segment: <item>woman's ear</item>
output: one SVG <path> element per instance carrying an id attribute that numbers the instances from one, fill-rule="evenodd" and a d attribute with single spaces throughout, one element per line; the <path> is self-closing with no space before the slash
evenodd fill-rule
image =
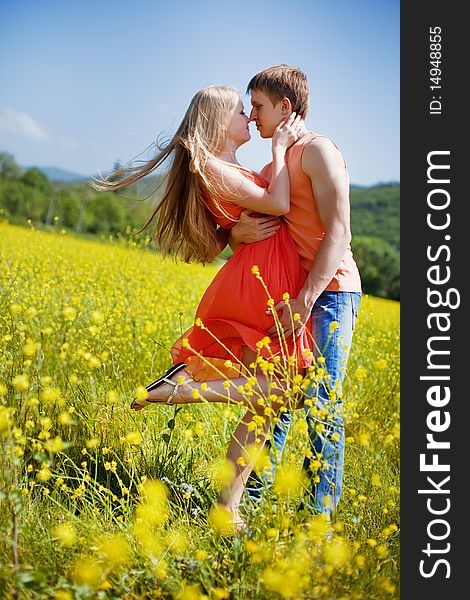
<path id="1" fill-rule="evenodd" d="M 292 104 L 289 98 L 285 97 L 281 99 L 281 114 L 284 116 L 288 116 L 292 111 Z"/>

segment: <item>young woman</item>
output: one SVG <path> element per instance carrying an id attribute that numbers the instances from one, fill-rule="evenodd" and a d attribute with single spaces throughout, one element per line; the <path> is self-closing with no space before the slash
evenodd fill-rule
<path id="1" fill-rule="evenodd" d="M 234 523 L 243 526 L 238 510 L 245 483 L 254 465 L 241 466 L 245 448 L 257 438 L 249 424 L 255 412 L 264 417 L 264 436 L 269 429 L 270 421 L 263 406 L 255 404 L 236 388 L 254 374 L 247 369 L 259 353 L 270 361 L 276 356 L 295 356 L 299 370 L 310 364 L 311 344 L 305 327 L 300 337 L 282 342 L 268 340 L 266 331 L 273 325 L 273 316 L 267 313 L 269 297 L 276 304 L 288 295 L 295 298 L 307 276 L 301 266 L 296 248 L 285 224 L 281 224 L 274 237 L 252 244 L 240 244 L 205 292 L 196 311 L 195 325 L 175 342 L 171 350 L 174 365 L 161 377 L 147 386 L 148 397 L 134 400 L 131 408 L 139 410 L 149 403 L 227 402 L 224 378 L 234 380 L 229 394 L 232 401 L 244 403 L 248 408 L 230 443 L 227 455 L 235 470 L 234 480 L 221 491 L 218 503 L 232 513 Z M 145 164 L 94 182 L 94 188 L 105 191 L 116 190 L 130 185 L 171 159 L 163 198 L 140 232 L 158 216 L 155 228 L 155 244 L 165 254 L 176 253 L 186 262 L 212 262 L 226 245 L 230 228 L 237 222 L 243 210 L 248 209 L 262 214 L 283 215 L 289 211 L 289 181 L 285 158 L 286 149 L 297 140 L 302 121 L 293 114 L 277 128 L 272 139 L 272 178 L 269 184 L 256 173 L 238 164 L 236 150 L 250 139 L 249 122 L 238 92 L 232 88 L 209 86 L 196 93 L 175 135 L 156 157 Z M 194 383 L 211 381 L 211 393 L 202 399 L 193 389 L 202 390 Z M 280 397 L 271 409 L 275 415 L 282 404 Z M 259 379 L 260 390 L 266 387 L 266 380 Z M 277 395 L 282 397 L 284 389 L 278 389 Z M 180 385 L 183 376 L 186 385 Z"/>

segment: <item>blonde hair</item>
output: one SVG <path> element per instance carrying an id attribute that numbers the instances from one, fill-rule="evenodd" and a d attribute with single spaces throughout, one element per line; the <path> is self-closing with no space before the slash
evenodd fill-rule
<path id="1" fill-rule="evenodd" d="M 228 86 L 208 86 L 197 92 L 191 101 L 182 121 L 173 137 L 165 147 L 157 146 L 160 152 L 152 159 L 138 167 L 130 167 L 116 170 L 105 178 L 92 180 L 92 186 L 99 191 L 109 191 L 118 190 L 130 185 L 152 172 L 170 157 L 171 165 L 165 177 L 165 190 L 162 199 L 146 223 L 137 233 L 141 232 L 158 216 L 154 231 L 156 244 L 164 255 L 175 253 L 188 263 L 193 261 L 204 263 L 213 261 L 218 253 L 216 233 L 216 225 L 206 205 L 204 197 L 207 193 L 216 193 L 214 182 L 209 179 L 205 167 L 208 159 L 217 156 L 223 151 L 227 136 L 227 130 L 231 114 L 240 97 L 238 91 Z"/>
<path id="2" fill-rule="evenodd" d="M 266 94 L 274 105 L 284 98 L 288 98 L 291 102 L 292 106 L 292 111 L 300 115 L 305 119 L 308 111 L 310 94 L 306 76 L 299 68 L 281 64 L 262 70 L 253 77 L 248 84 L 246 92 L 247 94 L 254 90 L 258 90 Z"/>

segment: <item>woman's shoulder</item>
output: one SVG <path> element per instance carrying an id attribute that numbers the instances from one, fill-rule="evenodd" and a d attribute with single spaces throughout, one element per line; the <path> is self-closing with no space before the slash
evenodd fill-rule
<path id="1" fill-rule="evenodd" d="M 258 173 L 248 168 L 236 163 L 229 163 L 214 157 L 207 159 L 206 168 L 209 174 L 217 178 L 224 178 L 228 177 L 235 178 L 244 177 L 253 181 L 264 188 L 268 185 L 265 179 Z"/>
<path id="2" fill-rule="evenodd" d="M 264 187 L 268 187 L 269 184 L 265 178 L 261 174 L 240 165 L 237 166 L 241 170 L 242 175 L 258 184 L 259 186 Z"/>

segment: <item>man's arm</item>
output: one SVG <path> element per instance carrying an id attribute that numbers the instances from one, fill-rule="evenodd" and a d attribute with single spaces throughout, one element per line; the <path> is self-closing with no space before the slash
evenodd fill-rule
<path id="1" fill-rule="evenodd" d="M 309 143 L 304 150 L 302 160 L 302 169 L 310 178 L 313 192 L 321 219 L 324 226 L 325 233 L 306 281 L 297 298 L 290 301 L 292 313 L 298 313 L 300 317 L 299 321 L 295 323 L 295 328 L 300 330 L 302 326 L 308 319 L 314 304 L 317 299 L 331 281 L 338 269 L 351 240 L 350 221 L 349 180 L 342 156 L 335 146 L 329 141 L 324 138 L 318 138 Z M 280 318 L 287 335 L 291 330 L 291 318 L 287 307 L 281 302 L 276 308 L 283 311 Z M 270 333 L 274 334 L 277 328 L 273 327 Z"/>
<path id="2" fill-rule="evenodd" d="M 229 232 L 228 243 L 234 252 L 240 243 L 254 243 L 272 237 L 278 230 L 280 226 L 280 218 L 268 215 L 261 217 L 251 217 L 252 211 L 246 210 L 241 213 L 239 222 Z"/>
<path id="3" fill-rule="evenodd" d="M 230 233 L 230 230 L 219 227 L 216 232 L 217 246 L 219 255 L 223 250 L 224 250 L 227 245 Z"/>

